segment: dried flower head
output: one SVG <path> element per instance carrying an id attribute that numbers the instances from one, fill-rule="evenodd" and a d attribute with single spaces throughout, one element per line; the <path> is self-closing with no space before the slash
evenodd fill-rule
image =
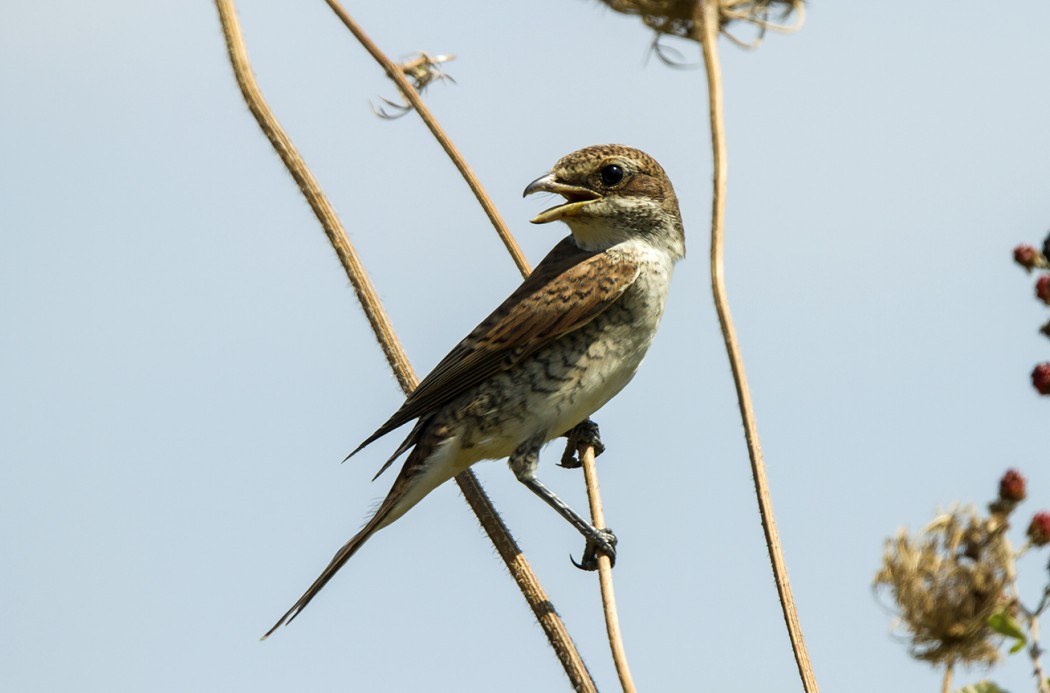
<path id="1" fill-rule="evenodd" d="M 935 664 L 991 664 L 997 660 L 1002 637 L 988 626 L 988 618 L 1010 600 L 1004 592 L 1014 573 L 1013 554 L 1004 536 L 1005 524 L 994 516 L 983 518 L 970 507 L 956 509 L 937 518 L 917 536 L 910 536 L 903 529 L 895 539 L 887 539 L 882 566 L 875 577 L 873 588 L 886 590 L 895 602 L 898 618 L 909 634 L 911 655 L 915 658 Z"/>
<path id="2" fill-rule="evenodd" d="M 767 29 L 785 33 L 799 30 L 804 20 L 804 4 L 802 0 L 718 0 L 721 30 L 730 39 L 744 47 L 753 48 L 759 45 Z M 654 50 L 659 57 L 666 62 L 665 48 L 660 45 L 660 38 L 667 35 L 701 41 L 700 31 L 694 20 L 696 10 L 701 0 L 602 0 L 607 6 L 620 13 L 640 16 L 644 24 L 655 31 Z M 743 22 L 757 27 L 759 35 L 749 44 L 739 40 L 726 30 L 733 22 Z M 779 19 L 775 21 L 769 18 L 776 9 L 780 11 Z M 796 15 L 793 25 L 784 23 L 792 13 Z"/>
<path id="3" fill-rule="evenodd" d="M 416 91 L 422 94 L 432 82 L 446 80 L 455 84 L 455 80 L 441 69 L 441 64 L 455 59 L 455 55 L 438 55 L 432 56 L 420 51 L 417 55 L 402 62 L 397 66 Z M 405 96 L 401 94 L 401 104 L 382 97 L 380 98 L 392 111 L 372 105 L 373 111 L 376 115 L 384 119 L 391 120 L 401 117 L 412 110 L 412 105 Z"/>

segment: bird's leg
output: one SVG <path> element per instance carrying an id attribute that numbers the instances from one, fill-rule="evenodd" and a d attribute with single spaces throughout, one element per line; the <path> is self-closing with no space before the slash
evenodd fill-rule
<path id="1" fill-rule="evenodd" d="M 559 463 L 560 467 L 572 469 L 581 467 L 582 463 L 577 457 L 578 450 L 581 445 L 590 445 L 595 449 L 595 458 L 605 452 L 605 447 L 600 438 L 600 432 L 597 423 L 588 418 L 567 431 L 564 435 L 567 440 L 566 448 Z"/>
<path id="2" fill-rule="evenodd" d="M 585 537 L 587 543 L 582 561 L 578 563 L 573 559 L 573 563 L 581 569 L 594 570 L 597 566 L 597 553 L 600 552 L 609 557 L 611 562 L 615 564 L 617 540 L 614 533 L 608 528 L 602 529 L 595 528 L 542 483 L 535 476 L 542 439 L 536 438 L 521 445 L 509 458 L 509 464 L 517 479 L 553 508 Z"/>

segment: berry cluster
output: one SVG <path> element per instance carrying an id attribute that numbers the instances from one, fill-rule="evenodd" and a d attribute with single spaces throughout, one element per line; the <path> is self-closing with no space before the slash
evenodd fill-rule
<path id="1" fill-rule="evenodd" d="M 1013 252 L 1015 262 L 1024 267 L 1026 271 L 1030 273 L 1034 270 L 1050 270 L 1050 235 L 1044 241 L 1042 251 L 1030 245 L 1018 245 Z M 1033 386 L 1041 395 L 1050 395 L 1050 362 L 1044 362 L 1037 365 L 1032 372 L 1031 377 Z M 1050 273 L 1042 272 L 1035 283 L 1035 290 L 1036 298 L 1050 307 Z M 1043 334 L 1050 338 L 1050 321 L 1039 330 Z"/>

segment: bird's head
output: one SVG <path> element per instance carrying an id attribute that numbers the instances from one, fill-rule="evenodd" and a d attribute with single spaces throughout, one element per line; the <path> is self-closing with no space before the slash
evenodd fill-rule
<path id="1" fill-rule="evenodd" d="M 684 256 L 684 234 L 677 198 L 671 183 L 663 169 L 652 157 L 642 151 L 621 145 L 592 145 L 561 158 L 549 173 L 530 183 L 523 195 L 544 192 L 559 194 L 567 201 L 542 212 L 531 221 L 538 224 L 561 220 L 567 224 L 580 247 L 590 250 L 602 250 L 631 239 L 641 239 L 670 252 L 675 259 Z"/>

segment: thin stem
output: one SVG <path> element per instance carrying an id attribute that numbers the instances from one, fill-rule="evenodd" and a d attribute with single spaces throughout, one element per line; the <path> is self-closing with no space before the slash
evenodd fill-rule
<path id="1" fill-rule="evenodd" d="M 612 575 L 612 565 L 608 556 L 598 553 L 598 572 L 608 637 L 615 666 L 624 693 L 635 693 L 636 689 L 629 668 L 618 619 Z M 597 471 L 595 460 L 595 451 L 592 445 L 580 445 L 577 454 L 583 468 L 586 482 L 593 526 L 599 529 L 605 529 L 603 509 L 598 488 Z"/>
<path id="2" fill-rule="evenodd" d="M 232 0 L 216 0 L 232 66 L 239 86 L 250 110 L 291 174 L 316 215 L 341 262 L 389 363 L 403 390 L 408 393 L 416 386 L 418 380 L 379 300 L 372 284 L 334 211 L 316 180 L 265 102 L 252 73 Z M 502 557 L 557 654 L 576 691 L 596 691 L 595 685 L 566 629 L 534 573 L 473 474 L 468 470 L 456 477 L 457 483 Z"/>
<path id="3" fill-rule="evenodd" d="M 1038 683 L 1040 693 L 1050 693 L 1050 683 L 1044 673 L 1041 662 L 1041 656 L 1043 651 L 1038 644 L 1039 638 L 1039 629 L 1038 616 L 1039 610 L 1028 615 L 1029 621 L 1029 632 L 1031 643 L 1028 651 L 1033 663 L 1033 671 Z"/>
<path id="4" fill-rule="evenodd" d="M 724 228 L 728 163 L 725 138 L 722 80 L 717 47 L 719 28 L 719 3 L 715 0 L 702 0 L 696 6 L 695 21 L 699 29 L 709 93 L 710 125 L 714 164 L 714 172 L 710 252 L 712 291 L 735 383 L 755 485 L 760 515 L 783 613 L 802 683 L 807 693 L 816 693 L 819 689 L 805 645 L 788 578 L 774 516 L 755 418 L 743 363 L 726 295 L 724 275 Z"/>
<path id="5" fill-rule="evenodd" d="M 953 662 L 948 662 L 945 667 L 945 671 L 942 683 L 942 693 L 950 693 L 953 674 Z"/>
<path id="6" fill-rule="evenodd" d="M 249 60 L 231 0 L 216 0 L 227 43 L 229 55 L 240 88 L 250 110 L 309 203 L 342 264 L 383 351 L 403 390 L 408 391 L 414 386 L 415 376 L 359 257 L 349 241 L 334 211 L 314 177 L 267 105 L 251 71 Z"/>
<path id="7" fill-rule="evenodd" d="M 475 195 L 523 276 L 528 275 L 531 270 L 529 265 L 516 241 L 478 179 L 431 113 L 413 86 L 409 83 L 401 69 L 382 52 L 350 16 L 337 0 L 326 0 L 326 2 L 360 43 L 380 65 L 419 115 L 460 172 Z"/>

